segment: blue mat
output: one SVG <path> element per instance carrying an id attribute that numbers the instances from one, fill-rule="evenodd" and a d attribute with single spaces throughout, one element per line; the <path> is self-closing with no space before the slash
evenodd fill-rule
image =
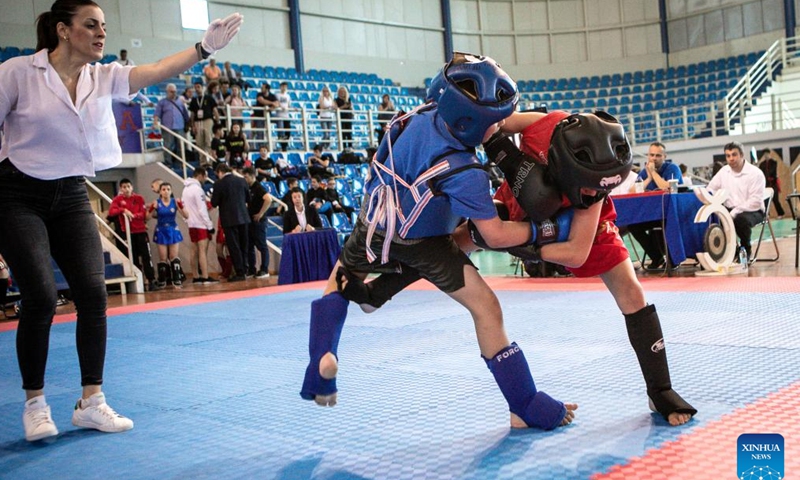
<path id="1" fill-rule="evenodd" d="M 72 478 L 179 479 L 188 478 L 328 479 L 419 478 L 587 478 L 684 434 L 800 378 L 800 329 L 791 314 L 800 310 L 800 296 L 757 293 L 648 293 L 661 315 L 675 386 L 701 413 L 687 426 L 672 428 L 648 410 L 643 381 L 625 331 L 624 321 L 608 292 L 499 292 L 509 337 L 523 347 L 538 386 L 558 399 L 580 403 L 576 423 L 553 432 L 509 431 L 507 406 L 479 354 L 468 312 L 438 291 L 404 292 L 378 312 L 367 316 L 352 305 L 340 346 L 339 405 L 326 409 L 300 399 L 298 394 L 306 364 L 309 307 L 319 291 L 302 291 L 110 317 L 105 391 L 111 406 L 135 421 L 135 429 L 118 435 L 77 429 L 70 424 L 72 407 L 80 392 L 73 323 L 54 325 L 46 381 L 46 395 L 61 433 L 57 438 L 31 444 L 24 440 L 21 419 L 23 397 L 15 353 L 15 332 L 0 333 L 0 337 L 0 479 Z"/>

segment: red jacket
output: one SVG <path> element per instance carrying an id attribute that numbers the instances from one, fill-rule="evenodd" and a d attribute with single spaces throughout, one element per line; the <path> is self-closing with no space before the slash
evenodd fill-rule
<path id="1" fill-rule="evenodd" d="M 117 195 L 112 201 L 109 212 L 110 217 L 122 216 L 124 209 L 130 210 L 134 217 L 130 219 L 131 233 L 146 233 L 146 208 L 144 198 L 140 195 L 134 193 L 129 197 L 125 197 L 121 194 Z M 124 219 L 120 217 L 119 220 L 123 233 L 125 230 L 125 223 Z"/>

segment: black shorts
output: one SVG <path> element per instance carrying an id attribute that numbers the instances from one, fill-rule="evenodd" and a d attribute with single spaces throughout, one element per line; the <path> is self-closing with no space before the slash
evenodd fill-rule
<path id="1" fill-rule="evenodd" d="M 451 293 L 465 287 L 464 266 L 469 265 L 477 269 L 466 254 L 460 250 L 451 235 L 440 236 L 409 240 L 397 240 L 392 243 L 389 254 L 390 261 L 387 265 L 378 264 L 379 260 L 373 263 L 369 263 L 366 256 L 366 246 L 367 226 L 359 219 L 353 232 L 345 244 L 340 256 L 340 261 L 349 271 L 369 273 L 387 273 L 396 270 L 397 264 L 405 271 L 412 269 L 418 272 L 419 276 L 429 281 L 445 293 Z M 380 257 L 384 237 L 377 231 L 372 238 L 372 251 Z"/>

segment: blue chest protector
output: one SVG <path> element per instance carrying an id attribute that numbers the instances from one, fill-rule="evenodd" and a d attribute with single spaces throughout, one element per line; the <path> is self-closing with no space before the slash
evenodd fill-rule
<path id="1" fill-rule="evenodd" d="M 474 148 L 466 147 L 450 135 L 435 106 L 426 106 L 393 120 L 389 133 L 381 144 L 371 164 L 371 171 L 365 189 L 369 197 L 366 219 L 369 239 L 376 229 L 384 230 L 388 240 L 396 235 L 404 239 L 413 239 L 451 234 L 462 219 L 461 215 L 454 213 L 448 196 L 437 190 L 437 186 L 446 178 L 467 169 L 483 169 L 475 154 Z M 382 263 L 388 262 L 388 250 L 390 242 L 386 241 L 383 248 Z M 371 263 L 376 258 L 368 248 L 367 255 Z"/>
<path id="2" fill-rule="evenodd" d="M 175 199 L 171 198 L 169 203 L 164 205 L 160 196 L 157 200 L 157 206 L 156 210 L 157 214 L 157 228 L 163 228 L 176 227 L 177 225 L 176 219 L 177 207 Z"/>

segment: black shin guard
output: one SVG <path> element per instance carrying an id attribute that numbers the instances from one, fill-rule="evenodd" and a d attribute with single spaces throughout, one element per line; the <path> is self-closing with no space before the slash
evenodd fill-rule
<path id="1" fill-rule="evenodd" d="M 6 278 L 0 278 L 0 307 L 4 307 L 7 295 L 8 285 L 8 279 Z"/>
<path id="2" fill-rule="evenodd" d="M 408 286 L 421 278 L 416 270 L 405 267 L 401 273 L 384 273 L 370 282 L 366 283 L 343 267 L 339 267 L 336 277 L 337 287 L 342 296 L 348 300 L 358 304 L 367 304 L 379 308 L 394 296 Z M 347 284 L 343 289 L 342 284 L 346 278 Z"/>
<path id="3" fill-rule="evenodd" d="M 672 413 L 687 413 L 693 415 L 697 413 L 695 409 L 678 395 L 672 388 L 664 341 L 659 318 L 654 305 L 648 305 L 633 314 L 624 315 L 629 339 L 637 356 L 647 387 L 647 392 L 655 410 L 666 419 Z"/>
<path id="4" fill-rule="evenodd" d="M 161 287 L 165 286 L 168 279 L 171 279 L 171 273 L 170 264 L 165 262 L 158 262 L 158 283 Z"/>

